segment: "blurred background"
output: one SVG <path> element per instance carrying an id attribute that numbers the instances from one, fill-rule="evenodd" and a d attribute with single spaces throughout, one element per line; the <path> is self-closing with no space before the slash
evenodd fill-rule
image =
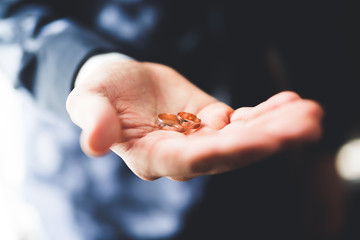
<path id="1" fill-rule="evenodd" d="M 26 172 L 25 167 L 26 163 L 24 135 L 24 126 L 19 119 L 26 119 L 26 116 L 22 110 L 21 104 L 24 99 L 19 97 L 19 93 L 15 91 L 6 77 L 0 71 L 0 110 L 1 114 L 0 127 L 0 239 L 13 240 L 17 240 L 24 239 L 29 240 L 42 239 L 42 228 L 38 214 L 35 208 L 25 200 L 23 188 Z"/>
<path id="2" fill-rule="evenodd" d="M 301 191 L 302 212 L 301 227 L 314 239 L 360 239 L 360 148 L 360 97 L 359 90 L 356 86 L 360 79 L 360 44 L 359 34 L 360 16 L 356 1 L 302 1 L 295 4 L 284 1 L 272 1 L 259 10 L 256 3 L 246 5 L 239 13 L 237 7 L 230 8 L 229 28 L 238 27 L 238 22 L 232 21 L 231 16 L 242 15 L 246 26 L 240 34 L 231 39 L 231 43 L 238 48 L 229 50 L 229 56 L 239 61 L 245 73 L 238 73 L 239 65 L 231 65 L 226 77 L 233 78 L 248 78 L 254 81 L 245 87 L 243 83 L 237 83 L 229 88 L 239 89 L 239 96 L 235 96 L 237 102 L 248 101 L 246 105 L 252 105 L 262 100 L 268 93 L 266 86 L 260 89 L 258 96 L 252 96 L 259 85 L 258 77 L 264 77 L 275 81 L 280 88 L 296 90 L 302 96 L 318 100 L 327 109 L 325 126 L 332 131 L 325 132 L 323 143 L 330 153 L 315 160 L 307 155 L 298 155 L 302 160 L 293 165 L 289 164 L 289 169 L 298 168 L 288 175 L 296 175 L 301 183 L 292 189 L 280 188 L 274 190 L 280 192 L 286 190 Z M 33 177 L 34 172 L 43 179 L 50 179 L 58 187 L 57 183 L 66 189 L 76 190 L 78 181 L 76 169 L 70 181 L 66 182 L 68 174 L 64 174 L 63 179 L 52 179 L 53 173 L 60 169 L 59 162 L 68 158 L 67 152 L 71 154 L 78 145 L 75 133 L 53 115 L 40 113 L 35 110 L 33 99 L 24 89 L 14 89 L 9 80 L 0 70 L 0 239 L 9 240 L 37 240 L 48 239 L 45 229 L 49 228 L 40 216 L 46 214 L 38 209 L 60 208 L 56 213 L 65 220 L 56 225 L 63 234 L 62 238 L 67 240 L 76 239 L 76 229 L 67 235 L 61 228 L 71 229 L 73 219 L 67 206 L 62 199 L 68 198 L 57 191 L 38 184 Z M 253 185 L 265 188 L 271 185 L 271 178 L 277 178 L 270 173 L 263 179 L 256 179 L 257 170 L 252 169 L 250 173 Z M 258 39 L 269 39 L 270 44 L 259 50 L 253 41 L 252 34 Z M 266 67 L 257 57 L 266 52 Z M 37 148 L 39 155 L 30 156 L 29 148 Z M 57 140 L 67 143 L 59 149 L 55 146 Z M 36 199 L 39 204 L 47 203 L 40 208 L 29 199 Z M 46 135 L 46 129 L 56 133 L 53 137 Z M 276 4 L 289 10 L 288 12 L 277 9 Z M 266 173 L 267 167 L 272 163 L 266 163 L 261 173 Z M 258 70 L 259 65 L 267 70 L 265 74 Z M 282 184 L 289 179 L 281 178 L 278 183 Z M 30 191 L 40 187 L 43 192 Z M 218 56 L 223 56 L 222 53 L 212 52 Z M 313 153 L 311 147 L 306 151 Z M 204 63 L 204 69 L 210 68 Z M 28 162 L 30 158 L 37 162 Z M 250 203 L 252 196 L 247 196 Z M 344 122 L 349 125 L 340 126 Z M 0 54 L 5 50 L 0 48 Z M 78 158 L 85 159 L 80 154 Z M 239 199 L 246 198 L 240 195 Z M 270 182 L 267 186 L 264 182 Z"/>

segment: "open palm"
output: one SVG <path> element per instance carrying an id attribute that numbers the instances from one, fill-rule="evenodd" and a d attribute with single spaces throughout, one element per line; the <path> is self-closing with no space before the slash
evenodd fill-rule
<path id="1" fill-rule="evenodd" d="M 322 111 L 318 104 L 312 101 L 300 98 L 297 94 L 290 92 L 282 92 L 255 107 L 245 107 L 234 110 L 225 104 L 208 95 L 192 84 L 171 68 L 158 64 L 128 61 L 112 63 L 95 70 L 88 80 L 77 86 L 69 96 L 67 103 L 67 108 L 73 121 L 83 129 L 82 140 L 82 146 L 85 152 L 91 155 L 100 155 L 106 153 L 109 148 L 121 157 L 133 172 L 143 179 L 150 180 L 165 176 L 175 180 L 185 180 L 200 175 L 213 174 L 232 170 L 265 157 L 278 151 L 289 145 L 315 140 L 320 136 Z M 175 131 L 168 131 L 159 129 L 154 122 L 159 113 L 177 113 L 181 111 L 190 112 L 201 116 L 202 124 L 199 129 L 186 134 Z"/>

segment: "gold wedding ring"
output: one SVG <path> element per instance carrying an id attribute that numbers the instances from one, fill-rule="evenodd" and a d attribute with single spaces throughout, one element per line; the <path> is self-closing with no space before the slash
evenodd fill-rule
<path id="1" fill-rule="evenodd" d="M 192 129 L 196 129 L 200 127 L 201 123 L 201 118 L 196 115 L 191 113 L 183 112 L 179 112 L 177 115 L 169 113 L 162 113 L 157 116 L 157 118 L 156 123 L 158 127 L 164 130 L 172 130 L 180 132 L 184 132 Z"/>
<path id="2" fill-rule="evenodd" d="M 181 132 L 183 132 L 186 130 L 182 124 L 182 120 L 178 118 L 178 116 L 173 114 L 167 113 L 162 113 L 158 115 L 156 122 L 159 128 L 163 129 L 164 130 L 173 130 Z"/>
<path id="3" fill-rule="evenodd" d="M 191 113 L 183 112 L 179 112 L 178 114 L 178 118 L 181 119 L 182 119 L 182 124 L 185 128 L 190 129 L 195 129 L 200 127 L 201 123 L 201 118 L 196 115 Z"/>

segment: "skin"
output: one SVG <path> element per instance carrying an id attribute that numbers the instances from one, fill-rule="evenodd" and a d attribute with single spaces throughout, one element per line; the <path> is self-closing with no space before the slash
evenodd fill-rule
<path id="1" fill-rule="evenodd" d="M 230 171 L 266 157 L 288 147 L 317 140 L 321 135 L 321 121 L 323 114 L 322 108 L 316 102 L 302 98 L 293 92 L 282 92 L 254 107 L 243 107 L 235 110 L 199 89 L 174 70 L 161 64 L 139 62 L 131 61 L 113 62 L 102 65 L 92 70 L 85 80 L 78 84 L 70 94 L 67 101 L 67 109 L 73 122 L 82 128 L 81 145 L 84 152 L 89 155 L 96 156 L 106 154 L 110 149 L 121 157 L 135 174 L 146 181 L 164 177 L 179 181 L 187 180 L 196 176 L 220 173 Z M 201 117 L 202 123 L 200 129 L 186 133 L 162 130 L 155 125 L 155 119 L 160 112 L 176 113 L 182 111 L 193 113 Z"/>

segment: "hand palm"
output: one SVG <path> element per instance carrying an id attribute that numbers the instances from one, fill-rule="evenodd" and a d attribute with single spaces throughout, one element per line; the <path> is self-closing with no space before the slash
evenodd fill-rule
<path id="1" fill-rule="evenodd" d="M 228 106 L 218 101 L 200 90 L 174 71 L 164 66 L 148 63 L 139 68 L 136 64 L 131 66 L 120 74 L 109 77 L 101 76 L 101 81 L 95 83 L 90 90 L 108 101 L 114 113 L 111 121 L 98 122 L 102 126 L 94 133 L 103 131 L 114 125 L 119 125 L 112 130 L 117 131 L 122 135 L 112 144 L 111 149 L 125 160 L 127 164 L 136 174 L 144 179 L 150 180 L 163 176 L 178 180 L 183 180 L 199 175 L 217 173 L 230 170 L 273 153 L 281 148 L 285 142 L 300 142 L 318 137 L 319 133 L 319 107 L 312 102 L 303 100 L 293 93 L 283 93 L 254 108 L 241 108 L 235 111 Z M 200 115 L 203 121 L 201 128 L 188 134 L 171 131 L 160 130 L 155 124 L 156 116 L 160 113 L 165 112 L 176 113 L 182 111 L 191 112 Z M 122 79 L 120 84 L 117 79 Z"/>

